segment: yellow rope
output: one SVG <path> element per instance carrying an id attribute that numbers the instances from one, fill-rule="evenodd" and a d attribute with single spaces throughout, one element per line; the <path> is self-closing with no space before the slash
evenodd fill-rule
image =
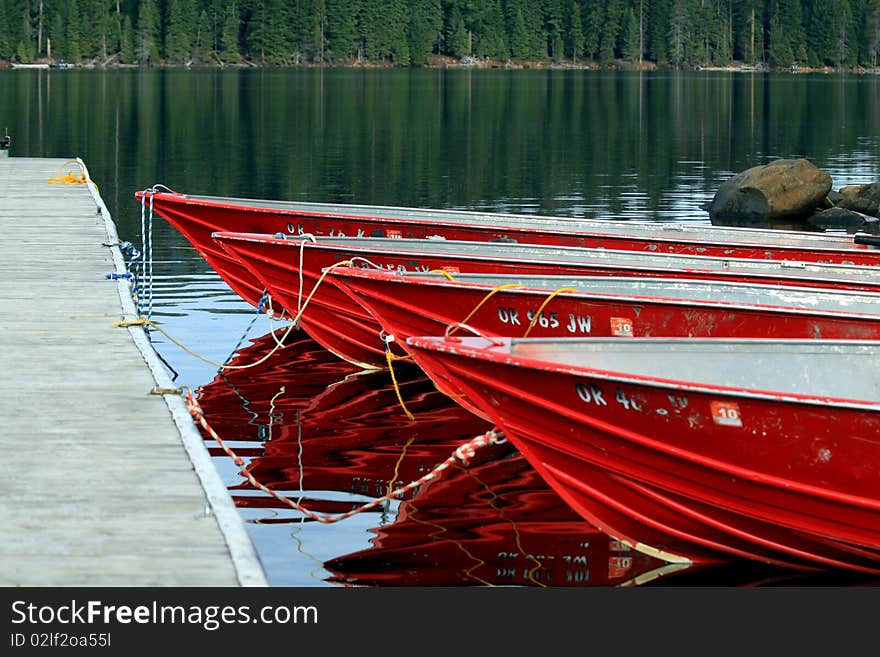
<path id="1" fill-rule="evenodd" d="M 470 318 L 474 316 L 483 305 L 495 294 L 500 291 L 507 289 L 523 289 L 524 285 L 513 283 L 498 286 L 488 293 L 459 324 L 466 324 Z M 450 335 L 459 328 L 456 324 L 446 335 Z"/>
<path id="2" fill-rule="evenodd" d="M 65 162 L 59 167 L 56 175 L 48 179 L 48 184 L 83 184 L 91 182 L 97 187 L 95 183 L 86 176 L 84 167 L 82 163 L 75 160 Z M 80 169 L 80 173 L 77 175 L 71 172 L 63 173 L 64 168 L 69 165 L 77 165 Z"/>
<path id="3" fill-rule="evenodd" d="M 296 327 L 300 318 L 308 306 L 317 290 L 331 271 L 336 268 L 351 265 L 352 261 L 348 260 L 336 263 L 324 269 L 321 275 L 300 309 L 280 339 L 270 351 L 257 361 L 246 365 L 235 366 L 216 362 L 205 357 L 193 351 L 177 340 L 167 332 L 157 323 L 145 317 L 141 317 L 136 320 L 125 320 L 117 322 L 113 322 L 113 326 L 120 327 L 139 326 L 139 325 L 153 327 L 180 348 L 194 357 L 221 370 L 228 369 L 242 370 L 257 366 L 268 360 L 274 353 L 280 349 L 288 336 Z"/>
<path id="4" fill-rule="evenodd" d="M 427 273 L 435 273 L 444 275 L 447 279 L 454 282 L 455 280 L 451 273 L 445 270 L 441 269 L 432 269 Z"/>
<path id="5" fill-rule="evenodd" d="M 571 292 L 577 292 L 577 290 L 572 288 L 560 288 L 551 293 L 544 301 L 534 315 L 528 327 L 523 336 L 523 337 L 527 337 L 534 326 L 539 319 L 543 310 L 550 301 L 556 296 L 562 293 Z"/>
<path id="6" fill-rule="evenodd" d="M 395 484 L 399 475 L 399 470 L 407 451 L 408 447 L 413 443 L 416 438 L 417 434 L 413 434 L 405 444 L 395 465 L 392 477 L 388 482 L 387 495 L 391 495 L 393 493 Z"/>
<path id="7" fill-rule="evenodd" d="M 392 363 L 394 359 L 394 357 L 387 342 L 386 343 L 386 358 L 397 398 L 401 407 L 410 420 L 414 422 L 415 418 L 414 415 L 410 412 L 404 403 L 394 371 Z"/>

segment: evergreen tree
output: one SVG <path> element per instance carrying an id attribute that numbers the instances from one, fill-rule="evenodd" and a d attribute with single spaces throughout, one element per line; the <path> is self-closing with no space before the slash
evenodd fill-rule
<path id="1" fill-rule="evenodd" d="M 165 50 L 166 58 L 173 63 L 185 63 L 191 60 L 193 49 L 194 38 L 197 24 L 194 4 L 193 0 L 169 0 L 168 5 L 166 25 Z"/>
<path id="2" fill-rule="evenodd" d="M 11 59 L 12 53 L 11 32 L 9 28 L 9 24 L 7 18 L 7 8 L 5 0 L 0 0 L 0 59 Z"/>
<path id="3" fill-rule="evenodd" d="M 25 2 L 19 9 L 20 23 L 21 27 L 20 34 L 20 39 L 17 48 L 17 55 L 20 62 L 30 62 L 34 60 L 36 56 L 36 50 L 34 38 L 33 22 L 29 2 Z"/>
<path id="4" fill-rule="evenodd" d="M 542 59 L 547 57 L 548 53 L 548 35 L 540 4 L 526 0 L 523 9 L 523 13 L 529 44 L 528 50 L 529 50 L 528 58 L 533 59 Z"/>
<path id="5" fill-rule="evenodd" d="M 836 41 L 835 28 L 837 9 L 837 0 L 822 0 L 824 1 L 813 2 L 809 16 L 808 63 L 812 66 L 820 66 L 834 63 L 834 45 Z"/>
<path id="6" fill-rule="evenodd" d="M 283 0 L 257 0 L 253 5 L 251 14 L 245 30 L 245 41 L 250 59 L 262 65 L 272 65 L 284 63 L 288 55 L 284 26 L 286 24 Z M 307 31 L 304 45 L 310 54 L 315 55 L 312 40 L 314 36 L 311 31 Z"/>
<path id="7" fill-rule="evenodd" d="M 649 5 L 647 14 L 648 18 L 645 33 L 648 58 L 661 65 L 669 62 L 667 45 L 669 34 L 669 25 L 670 7 L 669 0 L 654 0 Z"/>
<path id="8" fill-rule="evenodd" d="M 785 21 L 785 17 L 777 10 L 771 17 L 769 36 L 769 55 L 770 63 L 775 66 L 790 66 L 795 62 L 794 57 L 794 53 L 791 43 L 791 34 Z"/>
<path id="9" fill-rule="evenodd" d="M 61 13 L 60 7 L 54 7 L 48 20 L 46 37 L 47 51 L 51 48 L 51 57 L 56 60 L 64 59 L 67 57 L 66 53 L 65 38 L 64 19 Z"/>
<path id="10" fill-rule="evenodd" d="M 854 23 L 852 10 L 850 0 L 839 0 L 839 8 L 840 12 L 838 17 L 837 36 L 833 55 L 835 62 L 838 66 L 854 66 L 857 62 L 857 55 L 858 51 L 857 42 L 857 28 Z"/>
<path id="11" fill-rule="evenodd" d="M 417 0 L 411 9 L 408 30 L 408 35 L 411 59 L 413 64 L 420 65 L 427 64 L 438 43 L 440 33 L 442 29 L 442 10 L 439 0 Z"/>
<path id="12" fill-rule="evenodd" d="M 547 52 L 552 59 L 557 61 L 562 59 L 564 55 L 563 14 L 562 3 L 558 0 L 545 0 L 543 4 L 544 6 L 544 23 L 547 34 Z"/>
<path id="13" fill-rule="evenodd" d="M 803 18 L 801 6 L 801 0 L 774 0 L 770 15 L 769 54 L 771 63 L 778 66 L 787 66 L 806 61 L 807 57 L 806 48 L 806 39 L 803 24 Z"/>
<path id="14" fill-rule="evenodd" d="M 604 19 L 604 4 L 599 0 L 588 0 L 587 9 L 585 15 L 585 30 L 584 53 L 586 57 L 597 61 L 599 57 L 599 37 Z"/>
<path id="15" fill-rule="evenodd" d="M 239 33 L 241 25 L 241 21 L 238 8 L 234 1 L 227 6 L 222 28 L 220 44 L 220 57 L 225 63 L 232 64 L 237 64 L 240 59 Z"/>
<path id="16" fill-rule="evenodd" d="M 623 13 L 622 0 L 608 0 L 605 4 L 605 11 L 604 20 L 602 24 L 599 42 L 599 61 L 606 63 L 613 62 L 617 55 L 616 48 L 620 34 Z"/>
<path id="17" fill-rule="evenodd" d="M 195 53 L 199 62 L 207 62 L 210 58 L 210 54 L 213 48 L 213 37 L 212 22 L 207 10 L 203 9 L 199 15 L 197 23 L 197 30 L 194 42 Z"/>
<path id="18" fill-rule="evenodd" d="M 324 62 L 326 47 L 326 36 L 327 20 L 325 0 L 313 0 L 312 11 L 312 31 L 311 29 L 313 59 L 321 63 Z"/>
<path id="19" fill-rule="evenodd" d="M 522 4 L 522 0 L 508 0 L 505 6 L 505 19 L 507 27 L 509 50 L 510 56 L 514 59 L 518 60 L 525 59 L 529 56 L 529 39 L 526 31 L 526 27 Z"/>
<path id="20" fill-rule="evenodd" d="M 358 8 L 347 0 L 327 0 L 326 4 L 327 16 L 327 48 L 329 56 L 336 62 L 343 62 L 356 53 L 356 17 Z"/>
<path id="21" fill-rule="evenodd" d="M 458 6 L 454 6 L 450 15 L 446 30 L 446 37 L 445 39 L 447 52 L 452 55 L 461 58 L 470 55 L 470 40 L 467 31 L 465 27 L 464 20 Z"/>
<path id="22" fill-rule="evenodd" d="M 880 0 L 866 0 L 864 11 L 864 18 L 863 22 L 864 26 L 863 52 L 861 60 L 864 65 L 874 67 L 878 66 L 878 54 L 880 54 Z"/>
<path id="23" fill-rule="evenodd" d="M 66 58 L 71 62 L 77 63 L 81 61 L 82 57 L 82 34 L 79 8 L 77 0 L 69 0 L 68 9 L 65 26 L 65 48 Z"/>
<path id="24" fill-rule="evenodd" d="M 576 0 L 570 0 L 567 5 L 568 9 L 566 14 L 564 26 L 566 47 L 565 54 L 572 59 L 573 64 L 577 63 L 578 56 L 583 55 L 585 41 L 580 3 Z"/>
<path id="25" fill-rule="evenodd" d="M 135 62 L 135 53 L 134 42 L 135 38 L 131 20 L 129 16 L 125 15 L 122 20 L 122 33 L 120 47 L 120 61 L 125 64 L 131 64 Z"/>
<path id="26" fill-rule="evenodd" d="M 687 0 L 673 0 L 670 13 L 668 27 L 668 54 L 670 63 L 677 67 L 681 66 L 685 63 L 688 54 L 687 50 L 689 34 L 689 26 Z"/>
<path id="27" fill-rule="evenodd" d="M 479 14 L 474 27 L 476 35 L 474 49 L 479 56 L 484 56 L 494 59 L 506 59 L 508 55 L 508 49 L 502 9 L 499 0 L 487 0 L 482 10 Z"/>
<path id="28" fill-rule="evenodd" d="M 638 21 L 632 7 L 627 7 L 624 13 L 622 24 L 622 29 L 620 41 L 620 49 L 622 57 L 625 61 L 632 62 L 637 62 L 640 58 L 640 49 L 639 28 Z"/>
<path id="29" fill-rule="evenodd" d="M 159 62 L 160 17 L 156 0 L 140 0 L 138 15 L 135 54 L 135 59 L 138 64 L 149 65 Z"/>

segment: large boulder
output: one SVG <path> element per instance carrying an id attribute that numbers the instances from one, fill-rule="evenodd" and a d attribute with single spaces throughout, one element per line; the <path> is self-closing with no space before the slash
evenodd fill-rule
<path id="1" fill-rule="evenodd" d="M 863 214 L 875 217 L 880 217 L 880 183 L 872 183 L 874 184 L 859 185 L 843 187 L 839 190 L 840 197 L 836 202 L 837 207 L 855 211 Z"/>
<path id="2" fill-rule="evenodd" d="M 796 159 L 782 159 L 748 169 L 734 176 L 720 186 L 712 201 L 706 207 L 713 223 L 737 222 L 744 223 L 758 223 L 785 218 L 804 218 L 812 215 L 823 203 L 832 186 L 831 176 L 804 158 Z"/>

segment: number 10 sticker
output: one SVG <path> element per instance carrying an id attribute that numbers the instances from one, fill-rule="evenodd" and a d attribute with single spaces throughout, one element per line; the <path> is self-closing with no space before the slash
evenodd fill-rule
<path id="1" fill-rule="evenodd" d="M 742 421 L 740 411 L 738 404 L 732 402 L 712 401 L 710 407 L 713 419 L 716 424 L 726 426 L 742 427 Z"/>

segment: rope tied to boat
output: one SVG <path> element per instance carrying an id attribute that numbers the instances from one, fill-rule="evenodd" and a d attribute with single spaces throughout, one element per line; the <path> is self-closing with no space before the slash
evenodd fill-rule
<path id="1" fill-rule="evenodd" d="M 559 288 L 551 293 L 543 302 L 535 313 L 530 323 L 523 336 L 523 337 L 527 337 L 536 323 L 538 323 L 543 311 L 550 301 L 558 295 L 564 293 L 573 293 L 578 291 L 573 288 Z"/>
<path id="2" fill-rule="evenodd" d="M 229 363 L 241 346 L 253 327 L 256 321 L 263 311 L 263 309 L 270 297 L 267 291 L 265 288 L 256 308 L 256 312 L 242 334 L 237 343 L 230 352 L 223 364 L 225 365 Z"/>
<path id="3" fill-rule="evenodd" d="M 396 357 L 392 352 L 390 346 L 395 339 L 393 335 L 385 334 L 384 330 L 379 334 L 385 345 L 385 351 L 386 359 L 395 392 L 400 406 L 411 422 L 416 418 L 408 409 L 403 399 L 395 374 L 393 363 Z"/>
<path id="4" fill-rule="evenodd" d="M 291 319 L 291 323 L 280 338 L 276 341 L 276 345 L 262 357 L 255 362 L 244 365 L 229 365 L 228 362 L 221 363 L 208 358 L 194 351 L 176 339 L 156 322 L 148 317 L 142 315 L 136 319 L 113 322 L 114 327 L 124 327 L 143 326 L 147 329 L 151 328 L 158 331 L 174 344 L 190 355 L 210 365 L 217 367 L 219 371 L 226 370 L 243 370 L 257 366 L 265 362 L 284 346 L 284 342 L 291 332 L 298 327 L 299 320 L 307 308 L 316 292 L 324 282 L 328 274 L 336 268 L 349 266 L 353 265 L 353 260 L 345 260 L 334 264 L 324 269 L 296 316 Z"/>
<path id="5" fill-rule="evenodd" d="M 469 320 L 475 315 L 486 302 L 497 293 L 506 289 L 524 289 L 523 285 L 516 283 L 510 283 L 497 286 L 487 294 L 484 297 L 459 324 L 466 325 Z M 450 332 L 446 332 L 447 336 L 451 334 Z"/>
<path id="6" fill-rule="evenodd" d="M 486 447 L 506 443 L 503 433 L 494 428 L 459 445 L 449 457 L 420 478 L 393 490 L 384 495 L 341 514 L 331 515 L 315 513 L 300 503 L 278 493 L 259 482 L 247 468 L 245 461 L 233 451 L 208 423 L 203 410 L 198 403 L 192 391 L 186 391 L 186 406 L 192 417 L 217 443 L 239 469 L 241 475 L 255 488 L 269 495 L 280 502 L 316 521 L 325 524 L 332 524 L 377 507 L 402 496 L 411 491 L 439 477 L 443 471 L 457 464 L 467 468 L 478 451 Z"/>
<path id="7" fill-rule="evenodd" d="M 153 243 L 152 239 L 154 210 L 153 205 L 154 187 L 143 190 L 141 198 L 141 249 L 136 256 L 133 254 L 131 262 L 136 264 L 136 274 L 135 285 L 138 314 L 151 320 L 153 308 Z M 146 209 L 148 196 L 149 198 L 149 214 L 148 219 Z"/>

